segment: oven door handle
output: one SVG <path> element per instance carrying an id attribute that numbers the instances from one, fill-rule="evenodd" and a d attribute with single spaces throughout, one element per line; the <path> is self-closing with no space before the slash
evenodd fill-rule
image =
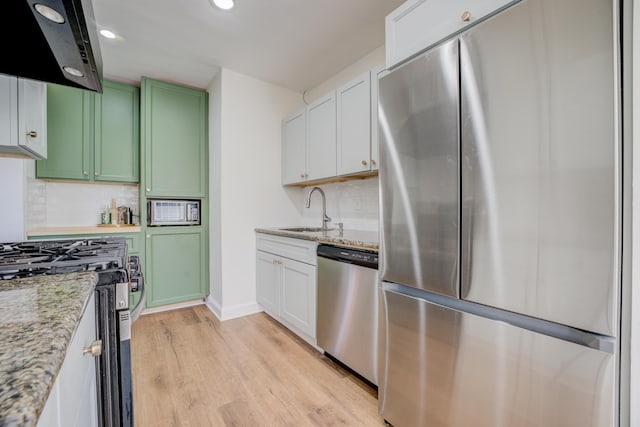
<path id="1" fill-rule="evenodd" d="M 141 273 L 137 278 L 139 291 L 140 293 L 140 298 L 138 302 L 131 312 L 131 319 L 133 325 L 140 315 L 146 304 L 146 290 L 144 281 L 144 277 Z"/>

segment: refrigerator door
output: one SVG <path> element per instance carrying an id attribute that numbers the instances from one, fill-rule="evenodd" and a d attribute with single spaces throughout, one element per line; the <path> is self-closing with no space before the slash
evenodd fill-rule
<path id="1" fill-rule="evenodd" d="M 447 295 L 459 296 L 458 264 L 459 238 L 459 140 L 458 41 L 452 40 L 426 53 L 381 78 L 379 84 L 379 133 L 380 137 L 381 237 L 380 245 L 381 257 L 380 274 L 383 279 Z"/>
<path id="2" fill-rule="evenodd" d="M 397 426 L 498 427 L 563 427 L 574 426 L 609 427 L 615 425 L 615 356 L 607 351 L 598 350 L 436 304 L 427 300 L 385 289 L 382 293 L 381 307 L 385 325 L 383 337 L 386 341 L 379 378 L 379 410 L 384 419 Z"/>
<path id="3" fill-rule="evenodd" d="M 484 304 L 611 336 L 617 336 L 619 264 L 620 147 L 618 137 L 613 2 L 596 0 L 529 0 L 511 8 L 463 34 L 460 39 L 460 61 L 462 104 L 462 298 Z"/>

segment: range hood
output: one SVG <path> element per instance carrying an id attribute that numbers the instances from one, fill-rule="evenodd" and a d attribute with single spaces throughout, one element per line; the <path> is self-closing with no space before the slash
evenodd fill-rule
<path id="1" fill-rule="evenodd" d="M 5 24 L 0 27 L 0 34 L 3 40 L 2 59 L 0 63 L 0 73 L 56 84 L 80 88 L 102 93 L 102 62 L 91 0 L 11 0 L 4 6 L 9 8 L 9 14 L 5 16 Z M 9 21 L 16 25 L 8 25 Z M 51 18 L 45 17 L 43 13 Z"/>

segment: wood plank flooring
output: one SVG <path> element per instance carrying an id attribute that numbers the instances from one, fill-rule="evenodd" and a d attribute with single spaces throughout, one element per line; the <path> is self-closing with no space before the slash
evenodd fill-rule
<path id="1" fill-rule="evenodd" d="M 134 325 L 132 333 L 132 347 L 135 427 L 184 426 L 202 427 L 209 426 L 383 426 L 384 422 L 377 412 L 377 391 L 317 351 L 264 313 L 221 322 L 203 305 L 177 310 L 141 316 Z"/>

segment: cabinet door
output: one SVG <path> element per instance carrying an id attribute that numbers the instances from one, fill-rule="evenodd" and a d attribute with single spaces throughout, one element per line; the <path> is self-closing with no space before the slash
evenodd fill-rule
<path id="1" fill-rule="evenodd" d="M 46 160 L 40 160 L 36 162 L 36 178 L 51 178 L 89 181 L 93 172 L 93 123 L 94 105 L 93 92 L 51 84 L 47 84 L 47 129 L 48 151 Z"/>
<path id="2" fill-rule="evenodd" d="M 275 316 L 280 316 L 280 306 L 279 302 L 280 294 L 280 272 L 283 261 L 274 255 L 260 251 L 256 251 L 256 274 L 257 280 L 256 293 L 257 301 L 265 310 L 269 314 Z"/>
<path id="3" fill-rule="evenodd" d="M 307 107 L 307 148 L 306 152 L 307 166 L 307 180 L 313 180 L 336 176 L 336 154 L 337 150 L 336 139 L 336 111 L 335 90 L 328 95 L 319 99 Z"/>
<path id="4" fill-rule="evenodd" d="M 297 183 L 304 181 L 306 177 L 306 110 L 303 109 L 290 116 L 282 121 L 282 185 Z"/>
<path id="5" fill-rule="evenodd" d="M 206 196 L 206 187 L 207 175 L 206 166 L 208 161 L 207 154 L 207 92 L 184 87 L 143 77 L 142 86 L 142 135 L 145 164 L 145 193 L 147 197 L 153 196 L 160 197 L 166 196 L 193 197 L 201 198 Z"/>
<path id="6" fill-rule="evenodd" d="M 95 94 L 95 141 L 94 180 L 99 181 L 122 182 L 139 182 L 139 153 L 140 149 L 139 126 L 139 91 L 138 87 L 107 81 L 103 81 L 103 94 Z"/>
<path id="7" fill-rule="evenodd" d="M 315 339 L 316 335 L 316 267 L 311 265 L 283 258 L 281 277 L 281 315 L 282 319 L 301 331 Z"/>
<path id="8" fill-rule="evenodd" d="M 17 146 L 17 126 L 18 120 L 17 113 L 17 98 L 18 94 L 17 85 L 17 78 L 12 76 L 0 75 L 0 138 L 2 138 L 1 146 Z"/>
<path id="9" fill-rule="evenodd" d="M 27 79 L 18 79 L 18 144 L 39 159 L 43 159 L 47 158 L 47 130 L 46 121 L 47 113 L 46 109 L 47 89 L 47 85 L 41 82 Z"/>
<path id="10" fill-rule="evenodd" d="M 521 0 L 466 0 L 455 2 L 448 0 L 409 0 L 389 14 L 385 19 L 386 35 L 386 64 L 388 68 L 394 66 L 408 58 L 461 31 L 470 25 L 474 24 L 511 4 L 516 3 Z"/>
<path id="11" fill-rule="evenodd" d="M 371 113 L 370 72 L 366 72 L 336 90 L 337 104 L 337 175 L 343 175 L 357 173 L 370 170 L 371 150 Z"/>
<path id="12" fill-rule="evenodd" d="M 90 354 L 83 354 L 83 349 L 89 346 L 96 338 L 95 303 L 94 295 L 89 301 L 84 314 L 75 332 L 74 337 L 69 345 L 66 355 L 56 381 L 58 389 L 60 410 L 59 414 L 61 426 L 85 427 L 93 427 L 98 425 L 97 412 L 96 365 L 94 357 Z"/>
<path id="13" fill-rule="evenodd" d="M 379 78 L 388 73 L 388 71 L 381 66 L 371 69 L 371 170 L 378 170 L 379 160 L 379 119 L 378 102 L 379 98 L 378 93 L 379 93 L 378 88 Z"/>
<path id="14" fill-rule="evenodd" d="M 147 289 L 147 307 L 152 307 L 205 298 L 207 287 L 207 266 L 206 233 L 203 227 L 156 227 L 158 228 L 147 228 L 146 247 L 145 285 Z"/>

